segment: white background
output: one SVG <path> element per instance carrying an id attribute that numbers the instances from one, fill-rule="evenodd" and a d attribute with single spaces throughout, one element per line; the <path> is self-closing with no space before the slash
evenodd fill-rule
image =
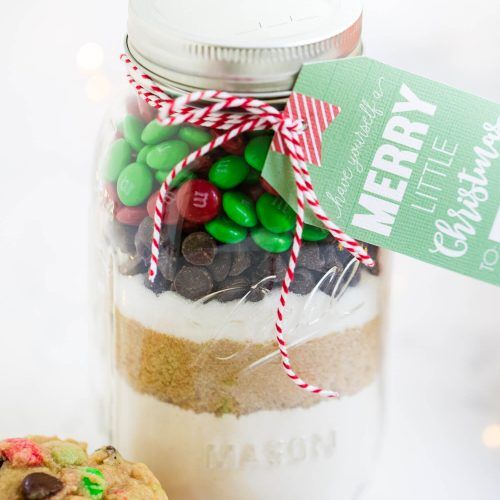
<path id="1" fill-rule="evenodd" d="M 1 142 L 0 213 L 0 435 L 5 436 L 39 432 L 100 440 L 95 423 L 96 401 L 89 385 L 88 366 L 93 357 L 87 304 L 90 191 L 94 142 L 102 114 L 123 72 L 118 60 L 126 24 L 126 0 L 15 0 L 1 0 L 0 28 L 1 66 L 0 138 Z M 487 426 L 500 424 L 500 289 L 455 275 L 397 255 L 394 261 L 392 318 L 387 350 L 386 435 L 380 462 L 367 498 L 371 500 L 497 500 L 500 496 L 500 447 L 485 447 L 483 432 Z M 387 62 L 500 102 L 500 2 L 496 0 L 367 0 L 365 31 L 366 53 Z M 83 72 L 75 62 L 79 48 L 86 42 L 98 42 L 105 51 L 104 65 L 96 72 Z"/>

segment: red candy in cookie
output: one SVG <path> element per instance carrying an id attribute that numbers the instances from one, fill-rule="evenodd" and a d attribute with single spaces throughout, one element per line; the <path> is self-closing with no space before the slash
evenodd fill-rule
<path id="1" fill-rule="evenodd" d="M 148 216 L 148 212 L 145 205 L 132 207 L 128 206 L 123 206 L 117 209 L 115 216 L 116 220 L 121 223 L 132 226 L 138 226 L 142 221 L 142 220 Z"/>
<path id="2" fill-rule="evenodd" d="M 176 198 L 176 202 L 180 215 L 189 221 L 196 223 L 205 223 L 215 218 L 219 213 L 221 202 L 221 196 L 219 191 L 216 186 L 205 180 L 199 179 L 186 181 L 179 189 Z"/>
<path id="3" fill-rule="evenodd" d="M 11 438 L 0 442 L 0 455 L 7 459 L 13 467 L 18 467 L 39 466 L 43 464 L 43 457 L 41 449 L 36 443 L 30 440 L 21 438 Z"/>
<path id="4" fill-rule="evenodd" d="M 164 216 L 163 223 L 170 225 L 175 225 L 179 220 L 179 212 L 176 204 L 175 203 L 175 193 L 170 190 L 167 194 L 166 212 Z M 158 191 L 154 192 L 148 200 L 147 205 L 147 211 L 150 217 L 154 219 L 155 212 L 157 199 L 158 195 Z"/>

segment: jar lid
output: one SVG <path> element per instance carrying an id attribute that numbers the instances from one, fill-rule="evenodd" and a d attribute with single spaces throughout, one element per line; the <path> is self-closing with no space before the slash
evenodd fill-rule
<path id="1" fill-rule="evenodd" d="M 129 0 L 127 49 L 138 64 L 157 76 L 161 83 L 183 92 L 198 89 L 221 89 L 236 93 L 279 97 L 288 94 L 302 65 L 307 62 L 346 57 L 360 49 L 362 8 L 359 0 Z"/>

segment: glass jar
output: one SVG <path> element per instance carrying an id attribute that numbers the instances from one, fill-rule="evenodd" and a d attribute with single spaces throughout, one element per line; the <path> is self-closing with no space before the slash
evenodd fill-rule
<path id="1" fill-rule="evenodd" d="M 340 400 L 325 400 L 299 389 L 283 372 L 273 331 L 279 294 L 290 252 L 295 214 L 260 174 L 273 135 L 269 132 L 246 133 L 194 162 L 176 181 L 169 195 L 160 244 L 159 273 L 152 284 L 146 272 L 151 254 L 154 206 L 159 186 L 174 165 L 213 137 L 214 131 L 187 125 L 163 127 L 156 122 L 156 111 L 131 91 L 103 127 L 97 177 L 101 268 L 98 278 L 106 313 L 101 317 L 112 363 L 112 443 L 133 459 L 146 462 L 162 482 L 171 500 L 350 499 L 357 495 L 368 477 L 380 434 L 380 362 L 382 326 L 386 299 L 382 277 L 386 270 L 375 247 L 368 248 L 377 261 L 376 269 L 364 269 L 324 230 L 308 225 L 286 311 L 285 330 L 294 367 L 306 381 L 340 391 Z M 207 9 L 193 18 L 191 1 L 175 6 L 143 0 L 131 0 L 127 48 L 135 64 L 152 73 L 172 96 L 197 88 L 218 88 L 262 98 L 282 106 L 301 64 L 310 60 L 349 56 L 360 52 L 361 11 L 355 2 L 339 0 L 328 5 L 318 0 L 307 6 L 308 18 L 300 5 L 282 1 L 272 5 L 276 28 L 268 17 L 248 14 L 254 8 L 270 15 L 265 2 L 253 2 L 241 27 L 224 35 L 215 51 L 214 38 L 222 19 Z M 242 14 L 232 12 L 223 19 L 233 27 Z M 249 15 L 260 30 L 246 31 Z"/>

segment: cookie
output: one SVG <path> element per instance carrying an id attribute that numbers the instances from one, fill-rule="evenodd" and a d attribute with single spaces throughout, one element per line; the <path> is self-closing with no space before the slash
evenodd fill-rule
<path id="1" fill-rule="evenodd" d="M 78 500 L 82 499 L 105 500 L 167 500 L 167 496 L 158 481 L 144 464 L 125 461 L 114 447 L 108 446 L 101 448 L 89 455 L 87 451 L 86 444 L 71 440 L 63 440 L 53 437 L 32 436 L 27 438 L 13 438 L 0 441 L 0 499 L 5 500 Z"/>

